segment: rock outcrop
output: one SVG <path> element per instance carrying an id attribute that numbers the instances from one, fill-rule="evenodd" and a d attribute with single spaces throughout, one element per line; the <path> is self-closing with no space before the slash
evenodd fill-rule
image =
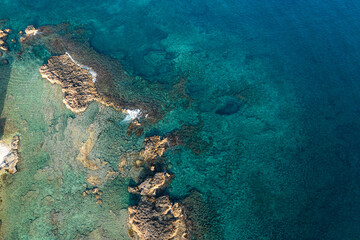
<path id="1" fill-rule="evenodd" d="M 156 191 L 165 188 L 170 181 L 171 181 L 172 177 L 169 173 L 156 173 L 153 177 L 149 177 L 138 186 L 136 187 L 129 187 L 129 192 L 135 194 L 139 194 L 143 196 L 152 196 L 156 195 Z"/>
<path id="2" fill-rule="evenodd" d="M 145 147 L 143 151 L 139 154 L 145 159 L 143 160 L 148 161 L 154 159 L 158 157 L 161 157 L 169 146 L 169 142 L 167 137 L 161 138 L 163 137 L 157 136 L 153 136 L 145 138 L 144 143 L 145 143 Z"/>
<path id="3" fill-rule="evenodd" d="M 170 134 L 163 137 L 157 135 L 145 138 L 144 142 L 145 148 L 141 151 L 140 156 L 144 158 L 144 160 L 149 162 L 150 161 L 162 157 L 165 151 L 169 148 L 174 147 L 180 144 L 182 144 L 182 140 L 177 135 L 173 134 Z"/>
<path id="4" fill-rule="evenodd" d="M 20 139 L 18 135 L 14 136 L 12 141 L 11 144 L 11 148 L 9 152 L 6 156 L 5 155 L 0 163 L 0 171 L 3 170 L 5 170 L 12 174 L 13 174 L 17 171 L 16 166 L 17 162 L 18 163 L 20 156 L 19 150 L 20 144 Z"/>
<path id="5" fill-rule="evenodd" d="M 183 207 L 177 203 L 172 203 L 167 195 L 157 197 L 157 191 L 164 189 L 171 180 L 171 175 L 167 173 L 156 173 L 154 176 L 147 179 L 135 188 L 129 187 L 129 192 L 142 195 L 138 205 L 129 207 L 129 220 L 131 227 L 131 232 L 135 232 L 138 237 L 142 240 L 155 240 L 182 239 L 184 240 L 189 238 L 188 228 L 186 222 L 186 216 Z"/>
<path id="6" fill-rule="evenodd" d="M 6 42 L 8 35 L 11 31 L 10 29 L 1 30 L 0 28 L 0 50 L 7 52 L 9 51 L 9 48 Z"/>
<path id="7" fill-rule="evenodd" d="M 53 84 L 57 84 L 61 86 L 64 93 L 64 103 L 68 109 L 75 113 L 79 113 L 85 111 L 89 103 L 95 100 L 99 100 L 98 94 L 93 81 L 93 77 L 89 70 L 76 63 L 69 54 L 63 54 L 63 55 L 51 57 L 48 61 L 48 63 L 40 67 L 40 72 L 41 76 L 49 81 Z"/>
<path id="8" fill-rule="evenodd" d="M 38 32 L 37 28 L 36 30 L 35 27 L 33 25 L 29 25 L 25 30 L 25 33 L 27 36 L 32 35 L 36 35 Z"/>

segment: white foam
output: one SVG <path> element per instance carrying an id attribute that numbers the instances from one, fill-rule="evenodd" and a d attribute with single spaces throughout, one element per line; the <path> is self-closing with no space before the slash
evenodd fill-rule
<path id="1" fill-rule="evenodd" d="M 141 110 L 140 109 L 136 109 L 134 110 L 127 110 L 127 115 L 124 120 L 125 121 L 131 121 L 136 119 L 140 116 L 141 112 Z"/>
<path id="2" fill-rule="evenodd" d="M 8 155 L 9 154 L 11 150 L 10 147 L 3 143 L 0 143 L 0 166 L 3 163 L 4 159 L 4 157 Z"/>
<path id="3" fill-rule="evenodd" d="M 92 79 L 94 83 L 96 82 L 97 74 L 91 67 L 86 66 L 79 63 L 67 52 L 64 53 L 68 56 L 69 56 L 70 59 L 77 65 L 82 68 L 87 70 L 92 76 Z"/>
<path id="4" fill-rule="evenodd" d="M 140 118 L 142 115 L 143 114 L 141 110 L 140 109 L 136 109 L 132 110 L 126 109 L 126 117 L 120 122 L 122 123 L 126 123 L 130 122 L 134 120 L 140 119 Z"/>

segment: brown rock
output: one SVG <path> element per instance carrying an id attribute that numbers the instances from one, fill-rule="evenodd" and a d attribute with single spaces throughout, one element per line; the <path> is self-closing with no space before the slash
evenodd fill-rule
<path id="1" fill-rule="evenodd" d="M 25 30 L 26 35 L 33 35 L 37 33 L 38 31 L 33 25 L 29 25 Z"/>
<path id="2" fill-rule="evenodd" d="M 151 137 L 147 137 L 144 142 L 145 142 L 145 148 L 140 154 L 145 160 L 146 161 L 154 159 L 158 157 L 161 157 L 164 153 L 165 151 L 169 146 L 167 137 L 163 138 L 159 136 L 153 136 Z"/>
<path id="3" fill-rule="evenodd" d="M 130 232 L 136 233 L 141 240 L 169 240 L 167 239 L 182 240 L 189 239 L 188 228 L 186 220 L 186 216 L 184 213 L 184 208 L 179 203 L 172 204 L 168 196 L 164 195 L 165 196 L 156 197 L 157 190 L 160 190 L 166 187 L 171 180 L 171 175 L 167 173 L 157 173 L 152 177 L 150 177 L 143 182 L 137 187 L 133 188 L 129 188 L 129 193 L 141 194 L 141 201 L 135 206 L 128 207 L 129 215 L 129 220 L 131 227 Z"/>
<path id="4" fill-rule="evenodd" d="M 106 106 L 110 106 L 117 110 L 122 110 L 119 106 L 104 96 L 99 94 L 95 86 L 95 80 L 94 74 L 97 74 L 92 69 L 81 64 L 74 60 L 70 54 L 67 53 L 59 56 L 54 56 L 49 59 L 47 64 L 41 66 L 39 70 L 42 77 L 54 84 L 58 84 L 61 86 L 64 93 L 64 97 L 63 101 L 68 109 L 75 113 L 80 113 L 86 110 L 89 103 L 93 101 L 97 101 Z"/>
<path id="5" fill-rule="evenodd" d="M 16 166 L 20 158 L 20 154 L 18 150 L 20 145 L 20 139 L 18 135 L 14 136 L 11 145 L 11 149 L 9 153 L 4 157 L 2 162 L 0 164 L 0 170 L 5 170 L 12 174 L 13 174 L 17 171 Z"/>
<path id="6" fill-rule="evenodd" d="M 8 49 L 7 45 L 0 45 L 0 50 L 7 52 L 9 51 L 9 47 Z"/>
<path id="7" fill-rule="evenodd" d="M 69 55 L 65 54 L 58 56 L 54 56 L 49 59 L 48 63 L 40 67 L 40 72 L 42 77 L 48 80 L 54 84 L 59 84 L 62 88 L 63 93 L 64 91 L 64 98 L 63 102 L 65 103 L 66 107 L 75 113 L 79 113 L 85 111 L 89 103 L 97 99 L 97 93 L 94 84 L 92 76 L 87 70 L 81 67 L 74 62 Z"/>
<path id="8" fill-rule="evenodd" d="M 180 209 L 181 214 L 178 214 L 176 218 L 172 212 L 173 207 L 170 200 L 168 196 L 164 196 L 157 198 L 146 196 L 142 196 L 140 202 L 135 206 L 129 207 L 129 221 L 131 226 L 131 230 L 136 233 L 141 240 L 154 240 L 183 239 L 189 239 L 187 234 L 185 216 L 183 212 L 182 208 L 178 207 Z"/>
<path id="9" fill-rule="evenodd" d="M 8 34 L 2 30 L 0 30 L 0 39 L 6 40 L 7 38 Z"/>

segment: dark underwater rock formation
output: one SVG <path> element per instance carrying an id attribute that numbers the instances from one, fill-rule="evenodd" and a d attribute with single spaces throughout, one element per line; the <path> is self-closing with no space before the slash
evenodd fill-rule
<path id="1" fill-rule="evenodd" d="M 17 162 L 18 163 L 20 156 L 19 150 L 20 144 L 20 139 L 17 135 L 13 137 L 11 144 L 11 148 L 9 152 L 6 156 L 3 157 L 3 161 L 0 164 L 0 172 L 1 170 L 5 170 L 7 171 L 11 174 L 13 174 L 17 171 L 16 166 Z"/>
<path id="2" fill-rule="evenodd" d="M 215 112 L 216 114 L 223 115 L 230 115 L 234 114 L 240 110 L 244 104 L 244 102 L 242 102 L 238 99 L 232 98 L 224 98 L 221 103 L 220 105 Z"/>
<path id="3" fill-rule="evenodd" d="M 129 187 L 129 192 L 135 194 L 139 194 L 143 196 L 151 196 L 156 195 L 157 190 L 160 190 L 166 187 L 169 182 L 171 181 L 172 177 L 169 173 L 165 173 L 159 172 L 160 173 L 156 173 L 153 177 L 149 177 L 138 186 L 136 187 Z"/>
<path id="4" fill-rule="evenodd" d="M 156 197 L 157 191 L 166 188 L 167 184 L 171 181 L 171 175 L 167 173 L 157 173 L 152 177 L 148 178 L 138 186 L 133 188 L 129 186 L 129 191 L 132 193 L 141 195 L 141 199 L 137 205 L 128 207 L 129 215 L 129 220 L 131 227 L 131 232 L 135 232 L 141 240 L 153 240 L 184 239 L 189 239 L 188 226 L 187 227 L 186 217 L 183 206 L 177 203 L 172 203 L 167 195 Z"/>
<path id="5" fill-rule="evenodd" d="M 186 210 L 188 222 L 192 223 L 188 225 L 192 227 L 190 230 L 194 239 L 200 240 L 211 239 L 221 239 L 225 238 L 222 235 L 223 233 L 220 227 L 220 221 L 216 218 L 218 214 L 215 207 L 212 204 L 205 200 L 201 193 L 193 189 L 190 193 L 182 202 Z"/>

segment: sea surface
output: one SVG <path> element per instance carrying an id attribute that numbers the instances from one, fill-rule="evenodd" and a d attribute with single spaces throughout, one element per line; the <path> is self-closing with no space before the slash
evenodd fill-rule
<path id="1" fill-rule="evenodd" d="M 98 53 L 117 60 L 129 75 L 146 81 L 148 85 L 162 87 L 158 94 L 167 110 L 160 120 L 146 127 L 139 136 L 126 134 L 128 125 L 123 123 L 124 114 L 94 101 L 83 114 L 74 114 L 64 106 L 61 88 L 40 77 L 39 68 L 52 55 L 38 46 L 24 52 L 19 60 L 16 53 L 22 49 L 19 44 L 10 44 L 10 52 L 1 57 L 9 59 L 9 64 L 0 66 L 0 137 L 7 143 L 17 133 L 21 138 L 21 160 L 18 165 L 18 172 L 12 175 L 6 174 L 1 177 L 0 238 L 5 240 L 80 239 L 130 239 L 127 224 L 127 207 L 136 203 L 128 192 L 128 188 L 136 179 L 131 171 L 121 175 L 118 167 L 122 158 L 132 162 L 131 154 L 141 151 L 145 137 L 155 134 L 163 136 L 177 130 L 183 131 L 187 137 L 186 144 L 165 152 L 166 163 L 174 178 L 167 191 L 172 201 L 196 202 L 192 217 L 194 239 L 281 239 L 346 240 L 359 239 L 360 231 L 360 1 L 344 0 L 207 0 L 60 0 L 0 0 L 0 19 L 8 19 L 4 26 L 13 29 L 11 38 L 18 38 L 17 33 L 29 25 L 40 26 L 68 23 L 70 27 L 86 29 L 86 42 Z M 89 186 L 87 180 L 91 173 L 78 164 L 79 149 L 89 140 L 89 158 L 108 162 L 103 171 L 115 172 L 114 176 L 106 179 L 99 187 L 103 193 L 102 204 L 97 204 L 95 197 L 82 195 Z M 140 100 L 151 91 L 135 81 L 128 95 Z"/>

